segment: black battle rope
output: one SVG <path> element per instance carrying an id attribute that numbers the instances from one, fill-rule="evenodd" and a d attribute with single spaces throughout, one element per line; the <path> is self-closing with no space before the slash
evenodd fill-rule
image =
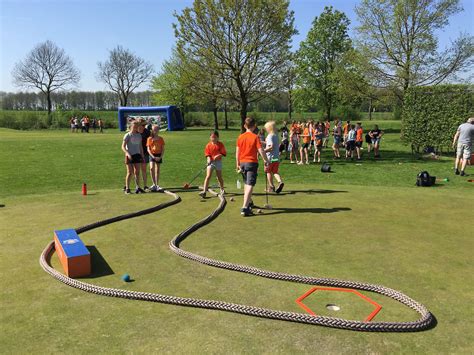
<path id="1" fill-rule="evenodd" d="M 416 311 L 421 316 L 418 320 L 410 322 L 367 322 L 290 312 L 230 303 L 221 301 L 189 298 L 103 287 L 76 280 L 68 277 L 54 269 L 49 262 L 54 251 L 54 242 L 49 243 L 40 256 L 40 264 L 45 271 L 58 280 L 74 288 L 100 295 L 130 299 L 147 301 L 232 312 L 265 318 L 274 319 L 359 331 L 396 332 L 411 332 L 425 330 L 429 328 L 435 323 L 435 319 L 425 306 L 398 291 L 380 285 L 326 278 L 319 278 L 268 271 L 250 266 L 231 263 L 208 258 L 180 249 L 180 243 L 191 234 L 212 221 L 224 211 L 226 204 L 225 196 L 213 193 L 219 197 L 220 202 L 217 208 L 209 215 L 191 226 L 174 237 L 169 244 L 172 251 L 181 256 L 211 266 L 250 274 L 262 277 L 312 285 L 317 285 L 361 290 L 373 292 L 389 297 Z M 165 191 L 167 195 L 172 196 L 173 200 L 144 210 L 115 217 L 87 225 L 75 230 L 78 234 L 109 224 L 119 221 L 149 214 L 178 203 L 182 200 L 176 193 Z"/>

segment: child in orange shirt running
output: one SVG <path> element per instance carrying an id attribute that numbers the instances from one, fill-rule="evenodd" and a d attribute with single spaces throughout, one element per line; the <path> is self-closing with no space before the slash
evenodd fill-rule
<path id="1" fill-rule="evenodd" d="M 204 182 L 203 191 L 198 194 L 203 198 L 206 198 L 206 193 L 208 189 L 210 179 L 211 179 L 213 170 L 216 170 L 216 174 L 220 187 L 220 192 L 222 195 L 225 194 L 223 177 L 222 176 L 222 157 L 225 157 L 227 153 L 225 147 L 223 143 L 219 141 L 219 132 L 216 130 L 210 134 L 210 142 L 206 146 L 204 151 L 207 161 L 207 173 Z"/>
<path id="2" fill-rule="evenodd" d="M 159 125 L 153 125 L 151 130 L 150 135 L 147 139 L 146 145 L 149 156 L 150 166 L 150 172 L 153 184 L 150 189 L 151 192 L 161 192 L 164 190 L 159 186 L 160 170 L 160 166 L 163 162 L 164 150 L 165 143 L 162 137 L 159 136 Z"/>
<path id="3" fill-rule="evenodd" d="M 238 137 L 236 145 L 236 169 L 242 174 L 244 182 L 244 196 L 243 205 L 241 211 L 241 216 L 249 216 L 253 215 L 251 208 L 252 202 L 252 195 L 254 187 L 256 183 L 258 170 L 258 155 L 260 155 L 267 166 L 269 163 L 267 156 L 262 148 L 259 138 L 253 131 L 256 125 L 254 118 L 246 118 L 244 127 L 247 131 Z"/>

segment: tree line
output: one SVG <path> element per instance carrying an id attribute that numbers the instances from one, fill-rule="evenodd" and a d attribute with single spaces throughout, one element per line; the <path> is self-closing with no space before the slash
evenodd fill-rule
<path id="1" fill-rule="evenodd" d="M 371 113 L 374 106 L 395 102 L 401 108 L 408 88 L 418 86 L 437 85 L 444 82 L 460 81 L 459 75 L 468 76 L 474 63 L 474 36 L 462 33 L 445 49 L 439 48 L 436 32 L 446 27 L 451 16 L 463 10 L 459 0 L 361 0 L 355 10 L 359 25 L 355 29 L 354 39 L 349 36 L 350 19 L 344 13 L 330 6 L 315 17 L 311 28 L 297 50 L 292 51 L 292 39 L 298 33 L 289 0 L 194 0 L 193 4 L 175 15 L 174 27 L 176 43 L 171 57 L 163 63 L 159 72 L 155 75 L 153 65 L 120 45 L 111 50 L 107 59 L 98 63 L 97 80 L 104 83 L 122 106 L 129 104 L 132 93 L 143 83 L 151 81 L 153 91 L 152 102 L 159 104 L 175 104 L 186 114 L 192 107 L 205 104 L 214 114 L 215 127 L 218 128 L 217 111 L 233 108 L 239 111 L 242 125 L 250 108 L 271 98 L 284 96 L 289 116 L 295 110 L 302 111 L 315 109 L 324 111 L 326 117 L 331 118 L 335 107 L 365 105 Z M 44 95 L 48 112 L 53 108 L 53 94 L 79 83 L 80 73 L 69 56 L 52 42 L 47 41 L 35 47 L 24 60 L 18 62 L 13 71 L 14 80 L 20 86 L 38 89 Z"/>

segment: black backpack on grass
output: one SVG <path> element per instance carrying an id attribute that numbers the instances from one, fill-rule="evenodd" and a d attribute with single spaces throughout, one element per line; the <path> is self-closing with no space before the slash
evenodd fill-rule
<path id="1" fill-rule="evenodd" d="M 416 184 L 418 186 L 427 187 L 435 185 L 436 177 L 430 176 L 430 174 L 426 171 L 422 171 L 417 175 L 417 179 Z"/>

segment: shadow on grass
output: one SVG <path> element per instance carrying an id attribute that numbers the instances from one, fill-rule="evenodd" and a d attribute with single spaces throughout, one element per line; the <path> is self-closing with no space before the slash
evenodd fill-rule
<path id="1" fill-rule="evenodd" d="M 323 194 L 342 193 L 346 193 L 349 191 L 343 190 L 338 190 L 318 189 L 311 189 L 307 190 L 289 190 L 283 191 L 279 194 L 275 193 L 270 193 L 268 194 L 270 198 L 288 195 L 303 194 L 310 194 L 308 195 L 317 194 Z M 243 193 L 226 193 L 225 197 L 232 197 L 243 196 Z M 261 192 L 255 192 L 251 195 L 254 196 L 266 196 L 266 194 Z"/>
<path id="2" fill-rule="evenodd" d="M 5 206 L 5 204 L 0 204 L 0 208 L 6 207 Z"/>
<path id="3" fill-rule="evenodd" d="M 265 212 L 261 214 L 255 214 L 254 217 L 261 216 L 265 216 L 279 214 L 305 213 L 318 213 L 316 214 L 334 213 L 344 211 L 350 211 L 353 209 L 346 207 L 324 208 L 274 208 L 270 210 L 265 209 L 261 207 L 255 207 L 255 208 L 264 210 Z"/>
<path id="4" fill-rule="evenodd" d="M 92 272 L 87 278 L 97 278 L 114 274 L 114 272 L 108 263 L 95 246 L 88 245 L 87 248 L 91 254 Z"/>

